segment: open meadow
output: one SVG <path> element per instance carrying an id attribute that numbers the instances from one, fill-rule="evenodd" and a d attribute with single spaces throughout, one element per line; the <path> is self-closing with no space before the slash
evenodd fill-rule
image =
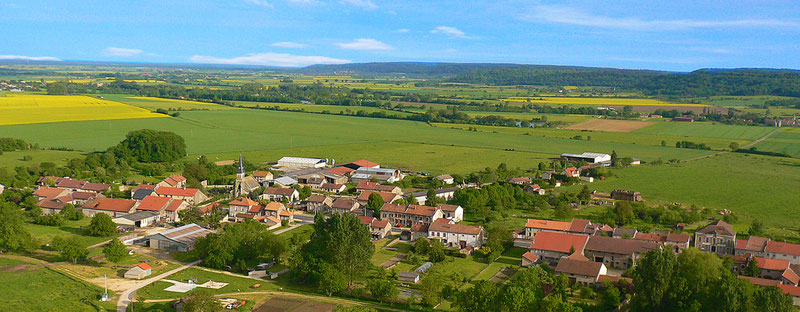
<path id="1" fill-rule="evenodd" d="M 147 109 L 151 111 L 156 111 L 157 109 L 172 110 L 212 110 L 229 109 L 229 106 L 219 105 L 219 104 L 185 100 L 172 99 L 149 97 L 143 97 L 124 95 L 107 94 L 102 96 L 108 100 L 136 106 Z"/>
<path id="2" fill-rule="evenodd" d="M 166 117 L 165 115 L 153 113 L 145 109 L 112 101 L 105 100 L 87 96 L 57 96 L 24 94 L 26 95 L 6 94 L 6 96 L 0 96 L 0 125 L 9 125 L 74 121 L 99 120 L 129 119 Z"/>
<path id="3" fill-rule="evenodd" d="M 758 150 L 765 151 L 783 153 L 793 157 L 800 158 L 800 128 L 782 128 L 781 130 L 773 134 L 765 140 L 755 145 Z"/>

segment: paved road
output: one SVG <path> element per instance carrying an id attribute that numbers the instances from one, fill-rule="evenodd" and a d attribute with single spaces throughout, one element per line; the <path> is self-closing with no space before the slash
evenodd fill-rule
<path id="1" fill-rule="evenodd" d="M 298 227 L 304 225 L 304 223 L 299 222 L 286 228 L 284 228 L 274 232 L 275 235 L 281 234 L 287 231 L 289 231 Z"/>
<path id="2" fill-rule="evenodd" d="M 131 288 L 121 293 L 117 305 L 117 312 L 125 312 L 132 299 L 132 297 L 138 289 L 157 281 L 165 278 L 171 275 L 188 268 L 198 264 L 200 260 L 193 262 L 172 270 L 151 278 L 142 281 Z"/>

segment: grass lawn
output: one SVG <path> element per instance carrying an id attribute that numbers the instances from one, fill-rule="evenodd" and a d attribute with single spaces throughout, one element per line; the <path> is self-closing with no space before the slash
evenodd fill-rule
<path id="1" fill-rule="evenodd" d="M 83 311 L 114 310 L 115 302 L 99 302 L 100 297 L 103 292 L 102 288 L 87 284 L 59 272 L 46 268 L 37 268 L 29 271 L 19 272 L 3 272 L 0 276 L 0 310 L 9 311 Z"/>
<path id="2" fill-rule="evenodd" d="M 90 218 L 85 218 L 81 220 L 74 221 L 66 220 L 62 226 L 48 226 L 29 223 L 25 224 L 26 229 L 37 239 L 38 243 L 44 245 L 50 243 L 55 236 L 77 236 L 88 246 L 96 244 L 110 239 L 112 237 L 100 237 L 90 236 L 87 227 L 90 222 Z"/>
<path id="3" fill-rule="evenodd" d="M 800 129 L 796 128 L 784 128 L 775 133 L 762 142 L 755 145 L 755 147 L 759 150 L 784 153 L 794 157 L 800 157 Z"/>
<path id="4" fill-rule="evenodd" d="M 199 284 L 212 280 L 216 282 L 224 282 L 229 284 L 219 289 L 206 289 L 215 294 L 255 291 L 257 291 L 250 286 L 261 283 L 261 287 L 257 290 L 276 290 L 278 286 L 266 280 L 262 281 L 203 270 L 198 268 L 190 268 L 169 276 L 167 279 L 183 282 L 186 282 L 191 279 L 197 278 Z M 169 287 L 172 283 L 160 281 L 143 288 L 136 293 L 141 296 L 147 299 L 162 299 L 179 298 L 185 295 L 180 293 L 165 291 L 164 288 Z"/>
<path id="5" fill-rule="evenodd" d="M 73 151 L 43 150 L 31 150 L 19 151 L 3 152 L 0 156 L 0 168 L 5 167 L 11 169 L 18 166 L 22 166 L 27 167 L 37 165 L 43 162 L 51 162 L 57 165 L 64 165 L 71 159 L 76 158 L 80 158 L 84 156 L 84 152 Z M 32 160 L 24 160 L 24 156 L 30 156 Z"/>
<path id="6" fill-rule="evenodd" d="M 301 241 L 305 242 L 309 239 L 313 232 L 314 228 L 312 224 L 305 224 L 298 227 L 288 231 L 287 231 L 277 235 L 285 239 L 289 239 L 295 235 L 299 235 L 301 237 Z"/>
<path id="7" fill-rule="evenodd" d="M 30 263 L 21 259 L 0 257 L 0 267 L 5 266 L 7 266 L 19 264 L 26 264 Z"/>
<path id="8" fill-rule="evenodd" d="M 750 140 L 755 140 L 762 137 L 775 129 L 768 127 L 747 126 L 716 124 L 704 122 L 703 123 L 697 122 L 693 123 L 683 122 L 661 122 L 633 131 L 635 133 L 662 135 L 674 137 L 682 137 L 687 140 L 692 142 L 692 138 L 712 138 Z"/>

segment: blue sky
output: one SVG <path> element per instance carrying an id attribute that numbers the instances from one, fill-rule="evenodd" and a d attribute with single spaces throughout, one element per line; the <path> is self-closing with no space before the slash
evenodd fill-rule
<path id="1" fill-rule="evenodd" d="M 0 40 L 0 59 L 81 60 L 127 62 L 242 64 L 285 66 L 304 66 L 308 64 L 385 61 L 494 62 L 639 68 L 684 71 L 710 67 L 760 67 L 800 69 L 800 5 L 792 1 L 501 1 L 266 0 L 184 1 L 72 1 L 0 0 L 0 27 L 4 30 Z"/>

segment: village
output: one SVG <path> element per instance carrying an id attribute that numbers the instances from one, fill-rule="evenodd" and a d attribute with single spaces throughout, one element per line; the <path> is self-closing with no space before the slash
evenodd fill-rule
<path id="1" fill-rule="evenodd" d="M 356 215 L 375 241 L 388 238 L 412 244 L 421 238 L 441 241 L 444 246 L 465 255 L 472 255 L 483 247 L 488 238 L 484 226 L 464 224 L 464 211 L 471 208 L 449 203 L 459 189 L 482 187 L 475 184 L 464 184 L 445 174 L 434 177 L 443 187 L 429 190 L 399 187 L 391 184 L 403 180 L 409 174 L 364 159 L 341 164 L 318 158 L 284 157 L 268 167 L 248 173 L 240 156 L 234 184 L 230 185 L 204 186 L 224 189 L 229 195 L 214 199 L 199 189 L 187 187 L 187 179 L 179 174 L 170 175 L 158 183 L 118 186 L 121 191 L 129 192 L 130 198 L 109 198 L 103 194 L 116 186 L 62 177 L 45 176 L 38 179 L 34 194 L 44 215 L 57 214 L 68 205 L 72 205 L 87 217 L 102 213 L 112 217 L 124 244 L 168 251 L 190 252 L 198 239 L 216 231 L 193 223 L 180 225 L 182 212 L 193 210 L 202 215 L 220 213 L 222 225 L 252 220 L 272 231 L 281 228 L 285 231 L 314 222 L 316 213 L 327 216 L 349 214 Z M 522 255 L 518 267 L 545 266 L 568 278 L 570 283 L 593 287 L 605 283 L 630 284 L 634 281 L 626 274 L 646 252 L 654 250 L 668 250 L 677 255 L 691 247 L 729 259 L 733 269 L 741 278 L 759 286 L 775 286 L 792 296 L 794 305 L 800 305 L 800 245 L 754 236 L 739 240 L 733 227 L 720 219 L 692 233 L 684 233 L 682 228 L 644 232 L 634 228 L 616 227 L 576 218 L 569 221 L 528 219 L 524 228 L 512 231 L 514 247 L 526 250 Z M 561 160 L 584 165 L 545 171 L 538 177 L 509 177 L 505 183 L 523 186 L 525 192 L 542 196 L 563 184 L 559 177 L 571 178 L 579 183 L 591 183 L 595 178 L 588 174 L 590 168 L 611 165 L 612 155 L 597 153 L 564 154 Z M 431 263 L 427 262 L 412 271 L 398 272 L 398 283 L 418 283 Z M 643 202 L 642 194 L 629 190 L 614 190 L 605 201 Z M 125 278 L 141 279 L 150 275 L 149 264 L 141 263 L 130 268 Z M 548 190 L 535 184 L 534 180 L 550 181 Z M 387 260 L 382 266 L 390 269 L 400 258 Z M 257 275 L 274 278 L 286 271 Z M 631 159 L 629 165 L 637 165 L 639 160 Z M 310 194 L 300 195 L 310 188 Z"/>

